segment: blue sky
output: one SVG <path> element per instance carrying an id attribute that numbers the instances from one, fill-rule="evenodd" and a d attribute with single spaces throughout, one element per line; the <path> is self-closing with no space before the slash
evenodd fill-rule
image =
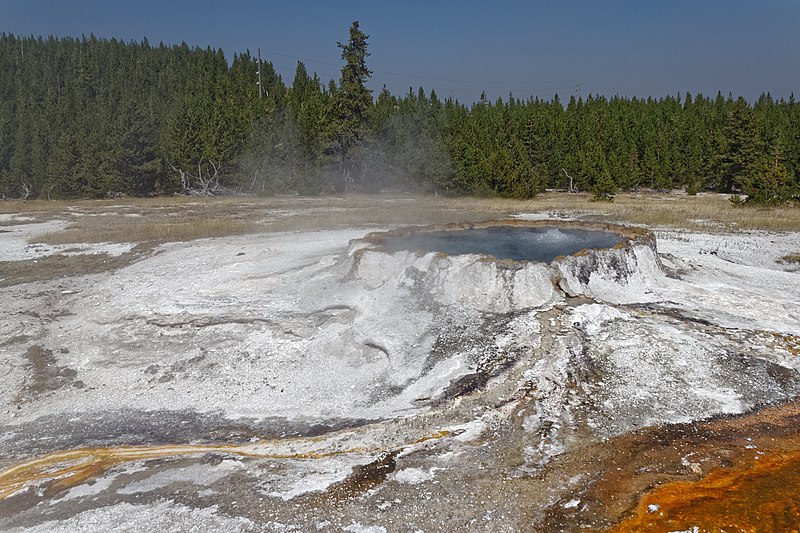
<path id="1" fill-rule="evenodd" d="M 289 83 L 299 57 L 324 79 L 337 78 L 340 61 L 336 41 L 345 41 L 350 23 L 357 19 L 369 37 L 369 65 L 375 72 L 371 84 L 374 89 L 385 83 L 393 93 L 405 93 L 409 86 L 433 88 L 442 96 L 451 94 L 463 101 L 474 101 L 484 89 L 492 100 L 511 91 L 520 98 L 534 94 L 548 99 L 557 91 L 563 100 L 576 90 L 579 78 L 582 94 L 657 96 L 689 92 L 715 95 L 718 90 L 753 100 L 763 91 L 783 98 L 800 91 L 800 0 L 642 0 L 493 2 L 466 0 L 451 2 L 408 0 L 394 2 L 370 1 L 198 1 L 0 0 L 0 32 L 28 35 L 78 36 L 93 33 L 98 36 L 175 43 L 221 48 L 228 54 L 261 47 L 263 57 L 271 61 Z"/>

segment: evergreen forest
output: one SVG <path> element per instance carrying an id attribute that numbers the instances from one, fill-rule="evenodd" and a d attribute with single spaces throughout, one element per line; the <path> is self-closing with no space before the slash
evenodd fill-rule
<path id="1" fill-rule="evenodd" d="M 691 194 L 704 190 L 743 193 L 759 203 L 779 203 L 796 197 L 800 178 L 800 107 L 794 98 L 776 100 L 766 93 L 753 103 L 730 95 L 690 94 L 652 98 L 590 96 L 548 99 L 508 97 L 465 104 L 419 87 L 402 94 L 368 90 L 368 38 L 354 21 L 341 48 L 342 78 L 326 83 L 299 62 L 293 80 L 283 80 L 268 60 L 260 63 L 250 52 L 234 55 L 230 61 L 220 49 L 102 39 L 0 35 L 0 197 L 49 199 L 187 193 L 315 194 L 352 191 L 392 191 L 532 197 L 546 188 L 594 191 L 598 198 L 612 198 L 616 189 L 684 189 Z"/>

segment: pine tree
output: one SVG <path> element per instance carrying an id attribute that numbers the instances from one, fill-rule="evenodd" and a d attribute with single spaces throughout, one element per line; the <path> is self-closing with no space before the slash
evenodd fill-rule
<path id="1" fill-rule="evenodd" d="M 122 191 L 141 196 L 154 193 L 156 180 L 160 162 L 157 154 L 156 131 L 153 122 L 144 116 L 138 104 L 133 101 L 127 101 L 119 111 L 113 134 L 114 148 L 113 147 L 114 169 L 124 187 Z"/>
<path id="2" fill-rule="evenodd" d="M 752 110 L 747 102 L 740 96 L 733 105 L 727 116 L 724 129 L 725 147 L 721 162 L 721 185 L 723 190 L 728 193 L 741 189 L 742 185 L 751 177 L 761 156 L 761 143 L 756 130 L 757 124 Z"/>
<path id="3" fill-rule="evenodd" d="M 763 158 L 754 170 L 742 184 L 742 190 L 747 195 L 746 204 L 777 205 L 787 202 L 797 191 L 792 185 L 787 170 L 780 162 L 780 150 L 776 149 L 774 160 Z"/>
<path id="4" fill-rule="evenodd" d="M 354 20 L 349 31 L 349 41 L 345 44 L 340 42 L 336 44 L 342 50 L 341 57 L 346 63 L 341 70 L 341 77 L 338 89 L 334 97 L 334 107 L 335 119 L 333 135 L 334 151 L 339 159 L 342 181 L 341 186 L 346 190 L 354 189 L 358 178 L 353 159 L 353 152 L 366 134 L 369 112 L 372 105 L 371 91 L 364 85 L 372 73 L 366 66 L 368 36 L 359 29 L 359 22 Z"/>
<path id="5" fill-rule="evenodd" d="M 617 190 L 617 186 L 608 170 L 603 170 L 598 177 L 596 182 L 592 190 L 593 194 L 592 199 L 594 201 L 602 201 L 613 202 Z"/>

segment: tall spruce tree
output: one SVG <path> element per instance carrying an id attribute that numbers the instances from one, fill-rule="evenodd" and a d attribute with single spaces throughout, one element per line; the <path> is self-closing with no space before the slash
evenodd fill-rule
<path id="1" fill-rule="evenodd" d="M 729 193 L 739 189 L 749 180 L 756 169 L 761 153 L 762 142 L 757 133 L 757 123 L 753 111 L 743 98 L 739 97 L 732 106 L 732 108 L 728 113 L 724 128 L 725 144 L 725 151 L 722 156 L 721 166 L 722 174 L 722 180 L 721 184 L 724 191 Z"/>
<path id="2" fill-rule="evenodd" d="M 366 66 L 368 36 L 359 29 L 359 22 L 354 20 L 349 31 L 349 41 L 344 44 L 338 41 L 337 45 L 342 51 L 341 56 L 345 63 L 341 70 L 341 79 L 334 98 L 334 107 L 335 119 L 333 137 L 333 148 L 339 160 L 342 182 L 339 186 L 349 191 L 359 184 L 360 177 L 354 163 L 353 153 L 367 132 L 369 112 L 372 105 L 371 91 L 364 85 L 372 73 Z"/>
<path id="3" fill-rule="evenodd" d="M 742 185 L 743 191 L 747 196 L 746 203 L 761 205 L 779 205 L 789 200 L 796 191 L 792 187 L 786 168 L 780 164 L 777 156 L 774 163 L 765 158 L 758 164 L 751 175 Z"/>

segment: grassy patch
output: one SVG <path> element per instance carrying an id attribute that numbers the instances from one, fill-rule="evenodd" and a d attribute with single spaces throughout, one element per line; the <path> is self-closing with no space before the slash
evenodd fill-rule
<path id="1" fill-rule="evenodd" d="M 776 262 L 784 264 L 800 264 L 800 253 L 795 254 L 789 254 L 779 258 Z"/>
<path id="2" fill-rule="evenodd" d="M 599 219 L 655 226 L 714 232 L 726 232 L 744 229 L 755 229 L 777 231 L 800 231 L 800 207 L 768 207 L 743 210 L 732 207 L 726 195 L 712 194 L 700 194 L 693 196 L 680 193 L 655 194 L 657 193 L 619 193 L 613 203 L 598 204 L 590 202 L 590 194 L 547 193 L 530 203 L 535 206 L 568 214 L 580 214 Z"/>
<path id="3" fill-rule="evenodd" d="M 22 213 L 29 214 L 59 213 L 74 209 L 106 209 L 118 206 L 126 207 L 159 206 L 171 206 L 205 201 L 209 199 L 186 196 L 162 196 L 164 197 L 140 198 L 132 197 L 128 198 L 112 199 L 66 200 L 34 200 L 28 201 L 12 200 L 0 201 L 0 214 L 18 214 Z"/>
<path id="4" fill-rule="evenodd" d="M 505 217 L 514 212 L 512 206 L 517 207 L 523 203 L 480 199 L 438 199 L 434 197 L 409 197 L 387 198 L 363 196 L 355 196 L 334 199 L 327 204 L 324 199 L 315 199 L 314 204 L 295 210 L 288 204 L 285 209 L 266 213 L 273 218 L 264 223 L 264 229 L 268 231 L 306 231 L 360 227 L 382 227 L 402 225 L 455 223 Z"/>
<path id="5" fill-rule="evenodd" d="M 343 228 L 452 223 L 503 218 L 518 212 L 536 212 L 586 218 L 593 220 L 713 232 L 727 232 L 745 229 L 781 231 L 800 231 L 800 207 L 768 207 L 743 210 L 733 208 L 725 195 L 711 194 L 688 195 L 680 193 L 619 193 L 612 204 L 592 202 L 589 193 L 575 194 L 551 192 L 532 200 L 518 200 L 495 198 L 451 198 L 405 195 L 355 195 L 312 197 L 277 197 L 261 198 L 239 197 L 204 198 L 188 197 L 132 198 L 71 202 L 0 202 L 0 211 L 32 217 L 36 221 L 59 219 L 70 221 L 65 230 L 35 238 L 36 242 L 55 244 L 110 242 L 131 242 L 154 243 L 181 241 L 257 232 L 306 231 Z"/>
<path id="6" fill-rule="evenodd" d="M 35 237 L 32 241 L 53 245 L 106 242 L 140 244 L 133 251 L 116 258 L 105 254 L 57 255 L 32 260 L 0 262 L 0 286 L 72 275 L 108 271 L 130 264 L 161 243 L 262 232 L 295 232 L 350 228 L 370 229 L 414 225 L 472 222 L 506 218 L 515 213 L 540 213 L 605 222 L 630 223 L 653 227 L 722 233 L 740 230 L 800 231 L 800 207 L 733 208 L 725 195 L 709 194 L 688 195 L 680 193 L 618 193 L 613 203 L 591 201 L 591 194 L 544 193 L 532 200 L 466 197 L 462 198 L 404 195 L 354 195 L 307 197 L 227 197 L 213 198 L 182 197 L 132 198 L 70 202 L 64 201 L 0 202 L 0 213 L 13 214 L 31 218 L 30 222 L 65 220 L 67 224 L 64 230 Z M 800 254 L 790 254 L 778 260 L 797 264 Z"/>
<path id="7" fill-rule="evenodd" d="M 47 256 L 41 258 L 21 261 L 0 261 L 0 288 L 19 284 L 60 278 L 65 277 L 111 271 L 124 267 L 143 257 L 149 250 L 144 246 L 139 246 L 130 252 L 117 256 L 112 256 L 103 253 L 95 254 L 74 255 L 70 256 L 59 254 Z"/>
<path id="8" fill-rule="evenodd" d="M 105 217 L 80 218 L 63 231 L 46 234 L 35 238 L 34 242 L 56 245 L 76 243 L 120 243 L 127 242 L 150 243 L 189 241 L 203 238 L 216 237 L 245 233 L 253 230 L 255 225 L 244 221 L 227 218 L 195 218 L 187 220 L 169 220 L 146 218 Z"/>

